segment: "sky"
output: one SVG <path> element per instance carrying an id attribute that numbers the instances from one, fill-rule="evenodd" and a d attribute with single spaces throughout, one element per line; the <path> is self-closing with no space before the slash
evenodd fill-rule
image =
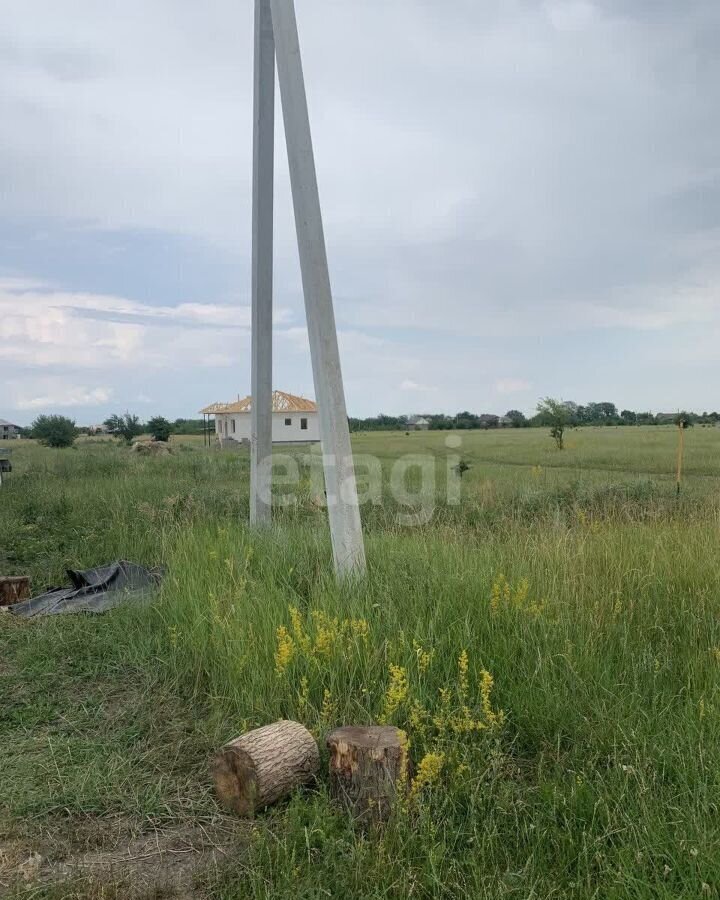
<path id="1" fill-rule="evenodd" d="M 704 0 L 296 0 L 348 409 L 352 416 L 425 412 L 532 412 L 542 395 L 656 411 L 720 409 L 720 2 Z M 249 394 L 253 7 L 251 0 L 22 0 L 0 0 L 0 385 L 0 417 L 25 425 L 40 413 L 62 413 L 89 425 L 126 410 L 141 416 L 192 417 L 204 405 Z M 293 393 L 314 396 L 282 123 L 277 102 L 274 386 Z"/>

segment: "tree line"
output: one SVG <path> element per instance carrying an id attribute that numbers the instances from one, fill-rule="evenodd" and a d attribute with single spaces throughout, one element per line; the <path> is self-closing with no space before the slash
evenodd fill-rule
<path id="1" fill-rule="evenodd" d="M 583 426 L 619 426 L 681 424 L 685 427 L 696 425 L 717 425 L 720 421 L 720 412 L 695 413 L 691 412 L 667 413 L 637 412 L 626 409 L 619 412 L 615 404 L 609 402 L 578 404 L 574 402 L 544 398 L 538 405 L 536 414 L 528 418 L 519 410 L 511 409 L 503 416 L 487 413 L 477 414 L 467 411 L 458 412 L 454 417 L 439 413 L 424 414 L 429 430 L 468 430 L 505 428 L 548 427 L 561 448 L 564 429 Z M 172 422 L 161 416 L 156 416 L 143 423 L 138 416 L 125 413 L 110 416 L 103 424 L 103 432 L 128 443 L 142 434 L 149 434 L 155 441 L 168 441 L 172 434 L 201 435 L 206 425 L 203 419 L 177 419 Z M 79 435 L 98 433 L 93 428 L 76 426 L 74 420 L 58 415 L 41 415 L 27 428 L 21 429 L 21 436 L 33 438 L 51 447 L 70 447 Z M 410 416 L 392 416 L 382 414 L 368 418 L 348 418 L 350 430 L 354 432 L 407 430 L 411 427 Z"/>
<path id="2" fill-rule="evenodd" d="M 172 422 L 161 416 L 156 416 L 143 423 L 139 417 L 126 412 L 122 414 L 115 414 L 106 419 L 101 429 L 89 427 L 78 427 L 72 419 L 58 415 L 40 415 L 29 428 L 20 429 L 21 436 L 35 439 L 49 447 L 62 448 L 71 446 L 79 435 L 107 434 L 129 444 L 140 435 L 148 434 L 156 441 L 167 442 L 172 434 L 190 435 L 203 433 L 203 419 L 177 419 Z"/>
<path id="3" fill-rule="evenodd" d="M 584 405 L 571 401 L 553 400 L 556 415 L 560 406 L 567 427 L 594 426 L 625 426 L 674 424 L 679 414 L 690 424 L 717 424 L 720 420 L 720 412 L 709 412 L 655 413 L 648 411 L 619 410 L 615 404 L 610 402 L 591 402 Z M 478 414 L 467 411 L 458 412 L 455 416 L 438 413 L 426 413 L 422 415 L 429 423 L 429 430 L 488 429 L 507 427 L 521 428 L 526 427 L 550 427 L 552 415 L 543 399 L 539 405 L 535 415 L 528 417 L 520 411 L 511 409 L 503 416 L 487 413 Z M 381 414 L 374 417 L 349 419 L 351 431 L 358 432 L 364 431 L 405 430 L 411 427 L 410 416 L 392 416 Z"/>

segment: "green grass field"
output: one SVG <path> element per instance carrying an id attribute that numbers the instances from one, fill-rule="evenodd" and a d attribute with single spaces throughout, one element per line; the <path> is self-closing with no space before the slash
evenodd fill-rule
<path id="1" fill-rule="evenodd" d="M 277 510 L 271 533 L 248 531 L 248 456 L 204 449 L 197 439 L 179 439 L 172 458 L 143 458 L 109 441 L 88 441 L 60 452 L 17 442 L 13 473 L 0 490 L 0 573 L 31 573 L 36 590 L 63 581 L 63 571 L 123 557 L 169 569 L 160 598 L 151 608 L 123 608 L 101 617 L 63 617 L 24 623 L 0 614 L 0 746 L 0 896 L 44 898 L 180 897 L 245 898 L 666 898 L 716 896 L 720 891 L 720 464 L 720 429 L 696 428 L 687 432 L 683 490 L 675 490 L 675 428 L 578 428 L 559 453 L 544 430 L 460 433 L 460 450 L 446 447 L 447 432 L 355 434 L 354 451 L 380 459 L 384 482 L 380 497 L 363 509 L 369 569 L 365 582 L 339 585 L 333 579 L 326 521 L 302 462 L 296 503 Z M 386 827 L 363 832 L 328 799 L 326 779 L 247 823 L 225 816 L 214 803 L 208 771 L 211 751 L 242 730 L 283 717 L 298 718 L 321 740 L 334 725 L 385 720 L 406 729 L 418 778 Z M 388 490 L 392 467 L 401 455 L 430 453 L 435 460 L 434 511 L 430 522 L 410 528 L 397 519 L 406 510 Z M 447 503 L 448 456 L 455 452 L 468 462 L 459 504 Z M 153 874 L 161 862 L 171 869 L 164 881 Z"/>

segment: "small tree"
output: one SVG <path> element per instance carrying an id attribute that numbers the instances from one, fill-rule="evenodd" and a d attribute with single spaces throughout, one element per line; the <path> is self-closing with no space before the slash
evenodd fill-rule
<path id="1" fill-rule="evenodd" d="M 147 429 L 154 441 L 167 442 L 172 432 L 172 427 L 169 421 L 161 416 L 157 416 L 150 419 L 147 424 Z"/>
<path id="2" fill-rule="evenodd" d="M 528 424 L 525 415 L 521 411 L 512 409 L 506 413 L 506 418 L 510 419 L 513 427 L 517 428 L 520 427 L 524 427 Z"/>
<path id="3" fill-rule="evenodd" d="M 563 401 L 550 398 L 543 398 L 538 404 L 537 409 L 540 416 L 542 417 L 543 423 L 550 426 L 550 436 L 555 440 L 558 450 L 564 450 L 564 437 L 565 429 L 572 426 L 572 412 Z"/>
<path id="4" fill-rule="evenodd" d="M 103 424 L 108 428 L 109 433 L 129 443 L 143 431 L 138 417 L 127 412 L 122 416 L 114 415 L 107 419 Z"/>
<path id="5" fill-rule="evenodd" d="M 66 448 L 72 446 L 77 434 L 75 422 L 63 416 L 55 415 L 41 415 L 31 424 L 30 435 L 44 445 L 55 448 Z"/>

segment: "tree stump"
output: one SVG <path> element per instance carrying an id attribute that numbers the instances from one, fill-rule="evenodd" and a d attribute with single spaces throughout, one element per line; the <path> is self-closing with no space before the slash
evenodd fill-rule
<path id="1" fill-rule="evenodd" d="M 330 785 L 331 795 L 345 804 L 357 819 L 381 822 L 389 817 L 397 792 L 406 790 L 408 777 L 408 758 L 404 733 L 393 726 L 347 726 L 336 729 L 327 735 L 326 742 L 330 752 Z"/>
<path id="2" fill-rule="evenodd" d="M 30 598 L 30 578 L 27 576 L 20 576 L 6 577 L 0 576 L 0 606 L 6 606 L 14 604 Z"/>
<path id="3" fill-rule="evenodd" d="M 305 727 L 294 721 L 283 720 L 249 732 L 228 743 L 216 756 L 213 765 L 213 775 L 218 798 L 229 808 L 241 816 L 253 816 L 256 810 L 266 807 L 289 793 L 295 788 L 312 780 L 319 767 L 319 751 L 316 741 Z"/>

